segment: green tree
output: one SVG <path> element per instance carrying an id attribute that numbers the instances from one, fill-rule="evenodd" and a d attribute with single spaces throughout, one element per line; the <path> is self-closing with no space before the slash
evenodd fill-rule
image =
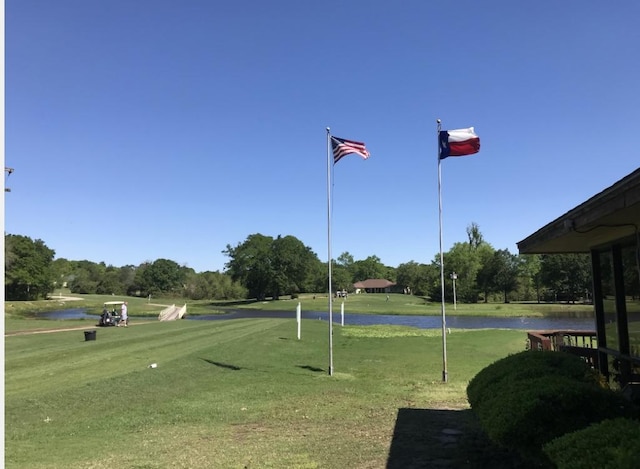
<path id="1" fill-rule="evenodd" d="M 488 243 L 483 243 L 476 251 L 479 260 L 480 268 L 477 273 L 476 278 L 476 283 L 479 291 L 483 294 L 485 303 L 488 303 L 491 294 L 501 291 L 496 281 L 496 277 L 498 274 L 499 266 L 495 258 L 495 251 Z"/>
<path id="2" fill-rule="evenodd" d="M 137 266 L 135 271 L 132 284 L 130 284 L 127 290 L 127 295 L 134 296 L 148 296 L 149 292 L 145 294 L 144 287 L 146 273 L 145 272 L 151 265 L 151 261 L 146 261 Z"/>
<path id="3" fill-rule="evenodd" d="M 214 300 L 226 300 L 244 298 L 246 297 L 246 290 L 238 282 L 233 282 L 230 276 L 219 272 L 206 271 L 201 273 L 189 272 L 187 275 L 185 293 L 188 298 L 195 300 L 209 299 Z"/>
<path id="4" fill-rule="evenodd" d="M 443 254 L 444 261 L 445 287 L 445 298 L 448 302 L 453 300 L 453 294 L 452 287 L 447 287 L 451 273 L 456 272 L 457 276 L 456 285 L 456 296 L 459 301 L 469 303 L 474 303 L 478 301 L 479 289 L 476 279 L 482 265 L 482 260 L 485 256 L 485 252 L 494 250 L 486 243 L 479 244 L 475 246 L 466 242 L 461 243 L 459 242 L 454 244 L 450 250 Z M 441 297 L 441 289 L 439 277 L 437 283 L 433 285 L 430 294 L 433 300 L 440 301 Z M 440 268 L 439 260 L 439 255 L 437 255 L 433 263 L 435 267 Z"/>
<path id="5" fill-rule="evenodd" d="M 541 266 L 540 273 L 542 282 L 553 294 L 552 301 L 562 300 L 575 302 L 579 298 L 584 296 L 591 289 L 591 271 L 590 258 L 588 254 L 550 254 L 541 256 Z"/>
<path id="6" fill-rule="evenodd" d="M 381 261 L 379 257 L 373 255 L 368 257 L 364 260 L 356 261 L 353 264 L 353 281 L 362 281 L 368 279 L 385 278 L 387 271 L 386 267 Z"/>
<path id="7" fill-rule="evenodd" d="M 347 267 L 337 262 L 332 269 L 332 291 L 334 292 L 340 290 L 346 290 L 350 292 L 353 291 L 353 280 L 352 276 Z M 326 284 L 324 289 L 319 291 L 326 291 Z"/>
<path id="8" fill-rule="evenodd" d="M 190 299 L 195 300 L 210 299 L 214 299 L 213 290 L 212 279 L 208 278 L 204 273 L 200 274 L 190 273 L 186 275 L 185 284 L 185 296 Z"/>
<path id="9" fill-rule="evenodd" d="M 132 265 L 126 265 L 118 268 L 118 279 L 119 283 L 123 286 L 123 290 L 127 295 L 135 284 L 136 267 Z"/>
<path id="10" fill-rule="evenodd" d="M 436 285 L 440 286 L 440 271 L 438 266 L 434 264 L 420 264 L 420 274 L 414 292 L 416 295 L 428 297 Z M 435 301 L 434 297 L 429 299 Z M 438 293 L 438 299 L 440 296 L 439 291 Z"/>
<path id="11" fill-rule="evenodd" d="M 421 296 L 430 296 L 435 290 L 440 288 L 440 277 L 439 266 L 434 263 L 429 265 L 425 264 L 419 264 L 411 260 L 410 262 L 399 265 L 396 270 L 396 284 L 410 294 Z M 440 296 L 438 291 L 437 297 L 439 300 Z"/>
<path id="12" fill-rule="evenodd" d="M 451 302 L 453 298 L 453 288 L 446 285 L 450 282 L 451 273 L 455 272 L 457 277 L 456 284 L 456 295 L 458 300 L 469 303 L 477 303 L 480 292 L 484 292 L 486 302 L 490 288 L 490 274 L 487 267 L 482 271 L 493 255 L 494 250 L 492 246 L 485 241 L 477 223 L 473 222 L 466 228 L 468 242 L 456 242 L 449 251 L 443 254 L 445 285 L 445 299 Z M 440 301 L 442 288 L 438 272 L 438 279 L 431 285 L 430 294 L 432 301 Z M 440 271 L 440 258 L 438 254 L 431 265 Z"/>
<path id="13" fill-rule="evenodd" d="M 55 276 L 52 264 L 55 252 L 46 246 L 42 240 L 33 240 L 28 237 L 20 235 L 5 235 L 5 296 L 7 300 L 35 300 L 39 298 L 46 298 L 47 294 L 53 291 Z"/>
<path id="14" fill-rule="evenodd" d="M 308 283 L 303 291 L 306 292 L 328 292 L 328 267 L 326 262 L 319 262 L 310 267 L 310 271 L 308 277 Z M 333 281 L 333 275 L 332 278 Z"/>
<path id="15" fill-rule="evenodd" d="M 163 294 L 167 294 L 177 296 L 183 293 L 184 282 L 186 275 L 186 269 L 182 267 L 174 261 L 166 259 L 158 259 L 147 266 L 141 271 L 140 280 L 140 291 L 143 296 Z"/>
<path id="16" fill-rule="evenodd" d="M 542 284 L 540 272 L 541 266 L 541 262 L 540 255 L 535 254 L 519 256 L 521 262 L 520 281 L 522 299 L 526 301 L 534 298 L 539 303 L 541 299 L 542 289 Z"/>
<path id="17" fill-rule="evenodd" d="M 396 268 L 397 276 L 396 280 L 398 286 L 409 293 L 415 293 L 422 276 L 421 265 L 411 260 L 410 262 L 401 264 Z"/>
<path id="18" fill-rule="evenodd" d="M 205 275 L 205 277 L 210 277 L 210 283 L 213 287 L 212 296 L 213 299 L 225 300 L 246 298 L 247 292 L 245 288 L 239 283 L 232 280 L 230 276 L 216 271 L 217 272 L 207 272 L 198 275 Z"/>
<path id="19" fill-rule="evenodd" d="M 72 262 L 64 258 L 57 258 L 52 263 L 52 270 L 54 274 L 54 286 L 57 288 L 62 288 L 66 283 L 67 286 L 73 272 L 74 267 Z"/>
<path id="20" fill-rule="evenodd" d="M 231 259 L 225 264 L 227 274 L 246 288 L 249 296 L 259 299 L 264 299 L 267 295 L 277 298 L 282 294 L 293 294 L 315 288 L 320 284 L 322 265 L 314 252 L 293 236 L 279 236 L 275 239 L 261 234 L 252 234 L 243 242 L 233 247 L 228 244 L 223 253 Z"/>
<path id="21" fill-rule="evenodd" d="M 244 242 L 239 244 L 234 247 L 227 245 L 226 249 L 222 252 L 231 259 L 225 264 L 227 272 L 235 282 L 237 281 L 247 288 L 249 297 L 257 298 L 259 300 L 264 299 L 270 291 L 274 274 L 272 259 L 273 253 L 272 248 L 273 238 L 257 233 L 248 236 Z"/>
<path id="22" fill-rule="evenodd" d="M 353 256 L 349 252 L 345 251 L 333 262 L 332 269 L 332 291 L 342 290 L 353 291 L 353 283 L 355 283 L 354 273 L 355 261 Z M 326 291 L 326 279 L 325 282 L 325 288 L 318 291 Z"/>
<path id="23" fill-rule="evenodd" d="M 72 293 L 85 294 L 96 294 L 98 291 L 98 285 L 103 279 L 106 269 L 106 265 L 103 263 L 97 263 L 86 260 L 82 260 L 80 261 L 71 261 L 73 268 L 73 272 L 70 277 L 69 287 Z"/>
<path id="24" fill-rule="evenodd" d="M 96 287 L 96 294 L 112 294 L 121 295 L 126 292 L 126 287 L 120 280 L 120 273 L 118 268 L 112 266 L 108 266 L 101 278 Z"/>
<path id="25" fill-rule="evenodd" d="M 284 237 L 278 236 L 272 243 L 272 255 L 271 264 L 273 268 L 273 274 L 272 297 L 277 298 L 282 294 L 292 294 L 304 291 L 312 282 L 313 267 L 321 262 L 313 251 L 294 236 L 289 235 Z"/>
<path id="26" fill-rule="evenodd" d="M 478 224 L 473 221 L 466 229 L 469 244 L 472 250 L 476 250 L 481 245 L 484 243 L 484 239 Z"/>
<path id="27" fill-rule="evenodd" d="M 504 303 L 509 303 L 508 294 L 517 289 L 520 272 L 520 262 L 518 256 L 511 254 L 507 249 L 494 251 L 493 262 L 496 267 L 496 274 L 494 279 L 496 290 L 502 292 Z"/>
<path id="28" fill-rule="evenodd" d="M 336 260 L 334 264 L 339 265 L 349 270 L 351 269 L 354 263 L 354 257 L 348 252 L 343 252 Z"/>
<path id="29" fill-rule="evenodd" d="M 397 269 L 393 267 L 389 266 L 385 266 L 385 271 L 383 275 L 383 279 L 384 278 L 395 283 L 397 283 Z"/>

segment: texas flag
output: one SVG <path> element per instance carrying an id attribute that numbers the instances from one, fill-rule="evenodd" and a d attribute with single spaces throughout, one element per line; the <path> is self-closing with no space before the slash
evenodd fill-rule
<path id="1" fill-rule="evenodd" d="M 469 128 L 444 131 L 440 131 L 439 136 L 439 158 L 442 159 L 452 156 L 462 156 L 474 154 L 480 151 L 480 138 L 475 134 L 473 126 Z"/>

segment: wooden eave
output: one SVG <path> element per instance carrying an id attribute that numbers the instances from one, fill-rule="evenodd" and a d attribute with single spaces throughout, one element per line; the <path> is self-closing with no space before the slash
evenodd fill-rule
<path id="1" fill-rule="evenodd" d="M 520 254 L 571 253 L 582 253 L 589 252 L 592 248 L 611 243 L 633 235 L 637 235 L 640 224 L 640 168 L 588 200 L 543 227 L 517 244 Z"/>

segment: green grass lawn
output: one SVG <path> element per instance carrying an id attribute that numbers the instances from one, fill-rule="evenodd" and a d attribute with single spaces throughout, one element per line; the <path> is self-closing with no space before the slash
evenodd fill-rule
<path id="1" fill-rule="evenodd" d="M 28 301 L 5 301 L 5 312 L 6 316 L 11 318 L 24 317 L 33 317 L 35 313 L 76 308 L 86 308 L 90 314 L 95 314 L 99 315 L 102 311 L 104 302 L 111 301 L 127 301 L 130 309 L 133 315 L 157 315 L 164 307 L 175 303 L 179 304 L 183 304 L 183 300 L 169 299 L 155 299 L 149 300 L 145 298 L 105 295 L 86 295 L 72 294 L 66 291 L 60 299 L 57 293 L 46 300 Z M 81 299 L 72 301 L 64 298 L 67 296 Z"/>
<path id="2" fill-rule="evenodd" d="M 449 383 L 442 383 L 442 340 L 438 332 L 388 326 L 334 328 L 334 376 L 328 376 L 328 324 L 324 321 L 304 320 L 301 340 L 296 340 L 296 321 L 276 319 L 248 319 L 244 320 L 155 322 L 123 328 L 98 328 L 96 341 L 85 341 L 82 330 L 5 337 L 5 463 L 7 468 L 348 468 L 423 467 L 444 458 L 455 468 L 473 461 L 482 466 L 502 451 L 491 447 L 477 429 L 466 402 L 467 382 L 481 369 L 495 360 L 524 349 L 526 337 L 524 331 L 454 331 L 447 337 Z M 444 430 L 460 430 L 461 446 L 443 444 Z"/>
<path id="3" fill-rule="evenodd" d="M 89 314 L 100 315 L 104 301 L 125 300 L 129 302 L 129 314 L 132 319 L 157 316 L 166 305 L 187 303 L 187 315 L 219 314 L 231 309 L 246 309 L 270 311 L 295 311 L 299 302 L 303 311 L 328 311 L 329 304 L 327 294 L 304 294 L 297 298 L 282 297 L 278 300 L 257 301 L 253 300 L 231 301 L 213 301 L 207 300 L 193 301 L 171 298 L 144 298 L 104 295 L 76 295 L 64 290 L 60 295 L 82 298 L 78 301 L 69 301 L 59 297 L 57 291 L 49 300 L 29 301 L 6 301 L 5 306 L 5 317 L 14 321 L 5 321 L 5 329 L 9 331 L 46 327 L 35 313 L 74 308 L 85 308 Z M 588 304 L 487 303 L 469 304 L 458 303 L 454 309 L 453 303 L 445 305 L 447 315 L 490 317 L 594 317 L 593 306 Z M 429 315 L 441 315 L 441 304 L 428 301 L 421 297 L 398 294 L 383 294 L 354 294 L 345 299 L 339 298 L 333 300 L 333 311 L 339 313 L 343 304 L 346 313 L 351 314 Z M 75 326 L 92 325 L 92 319 L 82 322 L 75 321 Z M 69 325 L 73 321 L 63 321 Z"/>
<path id="4" fill-rule="evenodd" d="M 445 308 L 447 315 L 477 316 L 522 317 L 565 316 L 592 317 L 594 313 L 592 304 L 566 304 L 562 303 L 550 304 L 524 303 L 483 303 L 471 304 L 457 303 L 454 310 L 454 304 L 446 304 Z M 351 294 L 346 299 L 340 298 L 335 298 L 333 304 L 333 310 L 339 312 L 344 301 L 345 312 L 354 313 L 382 314 L 421 315 L 441 315 L 441 303 L 428 301 L 421 297 L 411 295 L 395 294 L 384 294 Z M 310 311 L 328 311 L 328 298 L 326 294 L 304 294 L 294 300 L 284 296 L 277 300 L 232 302 L 213 302 L 212 307 L 243 309 L 252 309 L 278 311 L 283 310 L 294 311 L 299 302 L 303 310 Z"/>

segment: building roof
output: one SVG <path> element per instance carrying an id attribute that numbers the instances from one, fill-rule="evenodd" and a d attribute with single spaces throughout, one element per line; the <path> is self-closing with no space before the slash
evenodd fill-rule
<path id="1" fill-rule="evenodd" d="M 517 244 L 520 254 L 569 253 L 589 252 L 592 248 L 625 238 L 638 233 L 640 225 L 640 168 L 543 227 Z"/>
<path id="2" fill-rule="evenodd" d="M 385 288 L 396 285 L 395 283 L 385 279 L 369 279 L 359 282 L 353 284 L 354 288 Z"/>

